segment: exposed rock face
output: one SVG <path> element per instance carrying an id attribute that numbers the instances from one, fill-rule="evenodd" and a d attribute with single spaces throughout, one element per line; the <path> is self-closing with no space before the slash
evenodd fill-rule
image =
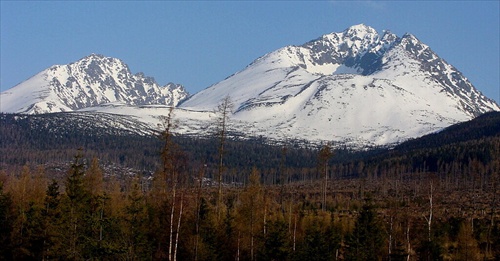
<path id="1" fill-rule="evenodd" d="M 118 59 L 92 54 L 76 62 L 66 65 L 55 65 L 41 72 L 22 83 L 6 91 L 1 94 L 2 102 L 1 111 L 32 114 L 71 111 L 107 103 L 119 102 L 131 105 L 142 105 L 157 104 L 175 106 L 189 95 L 182 85 L 171 83 L 160 87 L 152 77 L 147 77 L 142 73 L 132 74 L 127 65 Z"/>

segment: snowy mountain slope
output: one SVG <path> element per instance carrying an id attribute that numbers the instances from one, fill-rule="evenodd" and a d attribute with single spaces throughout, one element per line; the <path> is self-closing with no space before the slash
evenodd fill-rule
<path id="1" fill-rule="evenodd" d="M 11 118 L 11 120 L 27 122 L 29 130 L 45 131 L 53 135 L 57 138 L 62 137 L 67 137 L 67 135 L 75 136 L 80 135 L 109 135 L 114 136 L 143 135 L 151 135 L 155 130 L 151 126 L 132 117 L 127 115 L 110 114 L 98 112 L 58 112 L 60 113 L 40 114 L 0 114 L 0 120 L 5 120 Z M 13 115 L 13 118 L 8 116 Z"/>
<path id="2" fill-rule="evenodd" d="M 176 105 L 175 118 L 179 123 L 178 133 L 207 135 L 214 122 L 214 111 L 223 99 L 229 95 L 234 105 L 228 130 L 234 133 L 277 140 L 297 139 L 320 143 L 326 141 L 357 147 L 384 145 L 392 144 L 440 130 L 455 123 L 469 120 L 487 111 L 500 111 L 500 107 L 492 100 L 485 97 L 455 68 L 442 59 L 413 35 L 406 34 L 401 37 L 385 30 L 382 34 L 365 25 L 355 25 L 342 32 L 328 34 L 299 46 L 286 46 L 259 58 L 245 68 L 222 81 L 188 98 L 182 86 L 171 84 L 161 87 L 153 79 L 140 74 L 132 75 L 125 64 L 117 59 L 93 54 L 69 65 L 51 67 L 15 87 L 0 94 L 0 112 L 13 112 L 31 114 L 70 111 L 78 115 L 106 115 L 107 120 L 115 114 L 123 128 L 144 134 L 158 130 L 163 116 L 167 114 L 170 107 Z"/>
<path id="3" fill-rule="evenodd" d="M 150 126 L 145 130 L 150 133 L 150 134 L 161 130 L 164 122 L 164 118 L 169 112 L 171 106 L 161 105 L 151 105 L 135 106 L 122 103 L 110 103 L 97 106 L 85 108 L 77 111 L 79 113 L 101 113 L 109 115 L 117 115 L 129 117 L 129 120 L 137 122 L 136 126 Z M 174 131 L 180 133 L 191 135 L 204 135 L 209 134 L 210 126 L 214 121 L 215 116 L 213 112 L 194 111 L 178 108 L 174 108 L 173 120 L 178 124 Z"/>
<path id="4" fill-rule="evenodd" d="M 342 32 L 329 34 L 300 46 L 288 46 L 263 56 L 238 73 L 194 95 L 180 105 L 181 108 L 202 111 L 212 111 L 225 96 L 230 96 L 234 104 L 234 120 L 245 126 L 246 132 L 278 139 L 286 138 L 300 138 L 315 141 L 325 140 L 351 144 L 380 145 L 395 143 L 436 131 L 452 124 L 470 119 L 485 112 L 500 109 L 495 102 L 483 96 L 458 70 L 441 59 L 427 46 L 409 33 L 400 38 L 389 32 L 379 35 L 374 29 L 364 25 L 356 25 Z"/>
<path id="5" fill-rule="evenodd" d="M 93 54 L 73 63 L 66 65 L 55 65 L 39 73 L 18 85 L 0 94 L 0 111 L 4 112 L 33 114 L 72 111 L 91 106 L 113 102 L 122 102 L 133 105 L 156 104 L 175 105 L 188 96 L 188 94 L 181 85 L 170 83 L 164 86 L 159 86 L 154 79 L 141 73 L 132 75 L 127 65 L 118 59 Z"/>

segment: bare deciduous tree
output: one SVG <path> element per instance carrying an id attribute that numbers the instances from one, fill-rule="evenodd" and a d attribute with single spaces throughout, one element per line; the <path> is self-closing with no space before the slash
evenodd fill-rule
<path id="1" fill-rule="evenodd" d="M 329 145 L 327 144 L 322 147 L 319 153 L 318 160 L 319 158 L 319 170 L 322 177 L 323 182 L 322 185 L 322 210 L 325 211 L 326 209 L 326 196 L 327 192 L 328 176 L 328 163 L 333 154 Z"/>
<path id="2" fill-rule="evenodd" d="M 224 165 L 223 161 L 225 150 L 224 152 L 224 147 L 227 135 L 227 127 L 230 115 L 232 112 L 233 103 L 232 102 L 230 96 L 226 96 L 221 102 L 218 106 L 216 112 L 216 116 L 215 133 L 218 139 L 218 172 L 217 177 L 218 183 L 217 204 L 216 206 L 218 219 L 220 219 L 221 214 L 222 200 L 222 176 L 224 169 Z"/>
<path id="3" fill-rule="evenodd" d="M 167 189 L 170 193 L 171 204 L 169 234 L 168 260 L 176 260 L 177 252 L 177 246 L 179 238 L 179 233 L 183 209 L 183 193 L 181 194 L 179 212 L 177 222 L 177 230 L 174 231 L 175 216 L 177 200 L 177 189 L 180 178 L 179 173 L 181 171 L 183 163 L 181 152 L 177 145 L 172 141 L 173 134 L 173 130 L 177 127 L 177 123 L 174 119 L 174 108 L 171 107 L 167 115 L 162 118 L 163 129 L 161 133 L 161 137 L 164 142 L 164 146 L 162 150 L 161 156 L 163 163 L 162 168 L 165 182 L 166 182 Z M 174 241 L 174 233 L 176 234 Z"/>

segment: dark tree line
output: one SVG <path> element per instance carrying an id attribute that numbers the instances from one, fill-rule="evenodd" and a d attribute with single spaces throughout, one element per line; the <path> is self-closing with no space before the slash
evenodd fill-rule
<path id="1" fill-rule="evenodd" d="M 259 140 L 224 139 L 224 153 L 219 152 L 220 140 L 173 136 L 174 118 L 169 114 L 161 133 L 162 140 L 148 143 L 149 137 L 121 136 L 116 141 L 94 136 L 93 148 L 75 151 L 68 146 L 56 153 L 71 152 L 73 156 L 62 177 L 53 179 L 39 163 L 43 163 L 43 156 L 31 162 L 30 157 L 50 151 L 50 144 L 38 145 L 36 140 L 45 137 L 43 132 L 24 140 L 23 128 L 14 124 L 0 125 L 7 141 L 2 146 L 2 165 L 21 164 L 20 169 L 1 168 L 0 177 L 0 259 L 5 260 L 123 260 L 416 260 L 495 260 L 500 258 L 499 186 L 500 160 L 500 131 L 488 131 L 482 136 L 456 140 L 438 146 L 410 145 L 411 149 L 400 147 L 390 150 L 381 149 L 356 153 L 345 150 L 331 151 L 328 147 L 304 149 L 295 144 L 266 145 Z M 107 175 L 102 167 L 117 156 L 122 164 L 137 162 L 154 168 L 154 174 L 143 176 L 140 170 L 133 175 Z M 17 162 L 12 154 L 15 150 L 27 153 Z M 114 142 L 117 155 L 103 148 Z M 217 182 L 219 170 L 222 175 L 222 183 Z M 152 159 L 142 159 L 147 153 Z"/>
<path id="2" fill-rule="evenodd" d="M 217 186 L 211 187 L 185 179 L 187 172 L 182 166 L 184 161 L 176 156 L 167 171 L 157 170 L 151 184 L 139 177 L 130 177 L 123 181 L 104 176 L 96 159 L 87 165 L 82 163 L 82 155 L 77 153 L 62 183 L 46 178 L 41 168 L 33 169 L 26 166 L 21 173 L 2 173 L 0 185 L 0 260 L 48 260 L 53 259 L 78 260 L 333 260 L 494 260 L 500 257 L 500 232 L 499 211 L 492 208 L 497 202 L 491 202 L 482 210 L 467 209 L 462 204 L 464 199 L 457 198 L 457 202 L 447 202 L 457 196 L 447 197 L 454 190 L 445 191 L 445 184 L 437 179 L 430 188 L 428 179 L 407 182 L 402 194 L 392 196 L 381 191 L 382 184 L 367 184 L 361 189 L 361 180 L 332 180 L 328 187 L 325 204 L 321 186 L 321 182 L 288 184 L 283 195 L 280 186 L 261 184 L 263 173 L 256 169 L 251 171 L 249 180 L 244 187 L 223 186 L 222 206 L 217 206 L 219 199 Z M 484 196 L 498 195 L 498 191 L 483 191 Z M 428 227 L 427 220 L 432 210 L 432 222 Z M 431 206 L 429 202 L 430 191 L 434 191 Z M 181 168 L 170 168 L 178 163 Z"/>

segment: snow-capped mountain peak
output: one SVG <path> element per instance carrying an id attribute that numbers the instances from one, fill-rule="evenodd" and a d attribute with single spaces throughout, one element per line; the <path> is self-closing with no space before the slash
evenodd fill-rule
<path id="1" fill-rule="evenodd" d="M 372 28 L 361 23 L 340 32 L 330 33 L 298 46 L 286 46 L 262 56 L 240 71 L 186 99 L 187 93 L 181 85 L 169 83 L 161 88 L 153 78 L 140 73 L 132 74 L 126 64 L 119 59 L 93 54 L 71 64 L 52 66 L 15 87 L 0 94 L 0 112 L 38 113 L 64 111 L 101 112 L 126 115 L 156 128 L 161 116 L 166 114 L 169 106 L 178 104 L 176 112 L 184 133 L 195 134 L 205 134 L 214 111 L 225 97 L 229 96 L 233 105 L 230 130 L 250 136 L 261 136 L 271 139 L 296 139 L 317 142 L 327 141 L 359 147 L 392 144 L 439 130 L 452 124 L 468 120 L 487 111 L 500 111 L 498 104 L 481 94 L 458 69 L 449 64 L 413 35 L 408 33 L 400 37 L 389 31 L 380 34 Z"/>
<path id="2" fill-rule="evenodd" d="M 121 102 L 131 105 L 139 105 L 158 104 L 175 106 L 189 95 L 182 85 L 170 83 L 161 87 L 152 77 L 148 77 L 141 73 L 132 74 L 126 64 L 119 59 L 96 54 L 92 54 L 75 62 L 65 65 L 54 65 L 16 86 L 0 94 L 2 112 L 30 113 L 47 113 L 79 110 L 88 107 L 114 102 Z"/>
<path id="3" fill-rule="evenodd" d="M 378 32 L 373 28 L 369 26 L 367 26 L 363 24 L 358 24 L 360 25 L 355 25 L 350 27 L 342 32 L 342 33 L 345 38 L 349 38 L 353 40 L 361 40 L 374 41 L 377 37 L 378 39 Z"/>
<path id="4" fill-rule="evenodd" d="M 327 34 L 299 46 L 286 46 L 259 58 L 243 70 L 220 82 L 196 94 L 181 104 L 182 108 L 201 111 L 212 111 L 222 99 L 228 95 L 232 98 L 236 109 L 233 117 L 245 125 L 244 130 L 269 137 L 298 137 L 308 140 L 325 140 L 361 144 L 388 144 L 423 135 L 461 121 L 465 121 L 485 112 L 500 109 L 494 101 L 485 97 L 455 68 L 435 54 L 429 47 L 410 34 L 399 37 L 387 30 L 381 35 L 371 27 L 362 24 L 353 26 L 341 32 Z"/>

